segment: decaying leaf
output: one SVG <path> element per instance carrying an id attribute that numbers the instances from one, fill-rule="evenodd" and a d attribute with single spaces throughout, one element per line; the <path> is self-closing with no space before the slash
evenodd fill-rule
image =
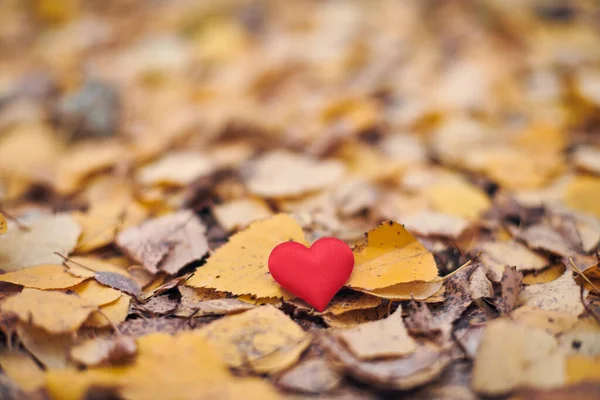
<path id="1" fill-rule="evenodd" d="M 152 273 L 163 271 L 170 274 L 174 274 L 187 265 L 194 261 L 200 260 L 208 251 L 208 245 L 205 235 L 205 228 L 191 211 L 182 211 L 148 221 L 138 227 L 130 228 L 120 233 L 117 237 L 117 244 L 132 258 L 141 264 Z"/>
<path id="2" fill-rule="evenodd" d="M 474 270 L 469 278 L 469 293 L 472 299 L 475 300 L 483 298 L 493 298 L 494 293 L 493 289 L 492 284 L 488 278 L 486 272 L 485 268 L 481 266 L 474 269 Z"/>
<path id="3" fill-rule="evenodd" d="M 342 378 L 332 365 L 325 360 L 319 358 L 315 358 L 303 361 L 296 366 L 285 372 L 277 379 L 277 385 L 287 390 L 298 392 L 313 394 L 319 394 L 329 392 L 340 385 Z"/>
<path id="4" fill-rule="evenodd" d="M 132 338 L 125 336 L 117 336 L 112 338 L 102 337 L 87 340 L 74 346 L 70 350 L 70 358 L 74 361 L 78 363 L 89 367 L 93 366 L 97 366 L 105 363 L 110 364 L 120 364 L 129 361 L 135 357 L 137 349 L 136 343 Z"/>
<path id="5" fill-rule="evenodd" d="M 473 371 L 473 388 L 479 393 L 487 395 L 501 395 L 523 387 L 533 387 L 544 388 L 560 386 L 565 382 L 564 361 L 564 356 L 558 347 L 558 343 L 552 335 L 542 330 L 536 329 L 504 319 L 498 319 L 488 323 L 485 328 L 484 336 L 478 350 Z"/>
<path id="6" fill-rule="evenodd" d="M 498 241 L 494 242 L 487 242 L 481 245 L 480 249 L 482 253 L 479 259 L 485 266 L 488 270 L 490 278 L 495 282 L 499 282 L 502 278 L 505 266 L 512 266 L 516 267 L 518 271 L 537 271 L 546 267 L 549 263 L 547 259 L 537 254 L 515 241 Z"/>
<path id="7" fill-rule="evenodd" d="M 277 151 L 266 154 L 253 165 L 253 169 L 247 183 L 248 189 L 255 195 L 267 197 L 289 197 L 296 196 L 321 189 L 338 181 L 344 174 L 344 167 L 339 161 L 319 161 L 309 157 L 284 151 Z"/>
<path id="8" fill-rule="evenodd" d="M 86 278 L 77 277 L 69 273 L 65 267 L 61 265 L 45 264 L 11 272 L 6 274 L 0 275 L 0 281 L 19 285 L 30 288 L 41 289 L 59 289 L 70 288 L 83 282 Z"/>
<path id="9" fill-rule="evenodd" d="M 269 219 L 255 222 L 245 230 L 231 237 L 228 243 L 219 248 L 208 260 L 206 264 L 197 270 L 194 275 L 186 282 L 188 286 L 203 288 L 211 288 L 237 295 L 250 294 L 260 297 L 283 297 L 283 292 L 279 285 L 270 276 L 267 263 L 270 252 L 276 245 L 286 241 L 292 240 L 306 244 L 301 227 L 293 218 L 285 214 L 279 214 Z M 243 281 L 239 276 L 244 276 Z"/>
<path id="10" fill-rule="evenodd" d="M 35 362 L 32 358 L 25 353 L 20 351 L 10 351 L 3 349 L 0 353 L 0 366 L 6 375 L 19 386 L 19 388 L 26 392 L 32 392 L 42 387 L 45 383 L 45 379 L 43 371 Z"/>
<path id="11" fill-rule="evenodd" d="M 322 335 L 321 342 L 327 351 L 340 365 L 346 373 L 356 379 L 374 386 L 386 389 L 408 390 L 423 385 L 439 376 L 450 361 L 450 357 L 443 352 L 437 346 L 427 342 L 418 343 L 416 350 L 407 357 L 395 358 L 389 360 L 367 361 L 360 360 L 345 348 L 341 342 L 330 335 Z"/>
<path id="12" fill-rule="evenodd" d="M 136 311 L 142 315 L 146 314 L 158 316 L 159 315 L 168 315 L 173 313 L 177 309 L 179 305 L 178 301 L 169 297 L 170 296 L 165 294 L 151 297 L 150 299 L 143 303 L 132 303 L 132 310 Z"/>
<path id="13" fill-rule="evenodd" d="M 335 331 L 335 333 L 349 348 L 352 353 L 357 357 L 364 360 L 405 356 L 415 351 L 417 346 L 415 341 L 409 336 L 402 319 L 402 310 L 399 306 L 396 311 L 383 320 L 364 323 L 350 329 Z"/>
<path id="14" fill-rule="evenodd" d="M 392 222 L 387 222 L 368 232 L 366 242 L 354 249 L 355 261 L 355 267 L 347 285 L 352 288 L 358 288 L 370 291 L 384 288 L 401 283 L 420 281 L 431 281 L 438 277 L 437 267 L 432 254 L 423 247 L 402 225 Z"/>
<path id="15" fill-rule="evenodd" d="M 248 368 L 257 372 L 267 372 L 272 373 L 280 371 L 294 364 L 309 344 L 311 340 L 310 336 L 284 314 L 272 306 L 267 305 L 216 321 L 201 329 L 199 333 L 223 355 L 223 359 L 230 367 L 239 368 Z"/>
<path id="16" fill-rule="evenodd" d="M 26 228 L 20 228 L 13 222 L 9 220 L 7 233 L 3 235 L 0 245 L 0 261 L 2 271 L 10 272 L 44 264 L 59 264 L 63 261 L 56 253 L 68 255 L 75 247 L 82 229 L 72 217 L 65 214 L 57 214 L 32 218 L 22 219 L 18 222 Z"/>
<path id="17" fill-rule="evenodd" d="M 0 304 L 0 308 L 3 312 L 17 315 L 22 323 L 30 323 L 35 326 L 43 329 L 50 333 L 57 334 L 73 332 L 78 329 L 94 310 L 96 306 L 74 294 L 73 295 L 52 291 L 42 291 L 35 289 L 24 288 L 22 292 L 6 299 Z"/>
<path id="18" fill-rule="evenodd" d="M 272 213 L 266 203 L 258 200 L 249 198 L 247 199 L 236 200 L 223 204 L 214 207 L 213 212 L 220 225 L 227 231 L 233 231 L 237 229 L 244 228 L 254 221 L 270 217 Z"/>
<path id="19" fill-rule="evenodd" d="M 501 288 L 500 299 L 495 302 L 495 307 L 499 310 L 501 314 L 507 314 L 511 312 L 518 302 L 522 283 L 522 274 L 515 268 L 506 266 L 500 283 Z"/>
<path id="20" fill-rule="evenodd" d="M 102 284 L 118 290 L 122 292 L 137 298 L 141 296 L 142 292 L 140 288 L 134 280 L 122 274 L 118 273 L 100 271 L 95 273 L 94 277 L 96 281 L 100 282 Z"/>
<path id="21" fill-rule="evenodd" d="M 548 283 L 531 285 L 524 287 L 521 292 L 519 298 L 519 303 L 549 311 L 561 311 L 578 315 L 582 313 L 584 309 L 580 297 L 580 287 L 575 282 L 572 271 L 566 271 L 561 277 Z"/>

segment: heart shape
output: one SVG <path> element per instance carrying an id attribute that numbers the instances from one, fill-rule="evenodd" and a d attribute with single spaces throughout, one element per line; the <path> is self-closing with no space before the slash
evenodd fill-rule
<path id="1" fill-rule="evenodd" d="M 327 237 L 315 241 L 309 248 L 298 242 L 291 241 L 279 244 L 272 251 L 268 260 L 268 265 L 271 275 L 282 287 L 311 305 L 320 312 L 324 310 L 333 297 L 344 285 L 351 275 L 354 265 L 354 254 L 348 245 L 339 239 Z"/>

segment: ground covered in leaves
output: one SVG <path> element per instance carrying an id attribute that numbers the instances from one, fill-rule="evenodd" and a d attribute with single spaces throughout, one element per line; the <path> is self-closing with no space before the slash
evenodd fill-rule
<path id="1" fill-rule="evenodd" d="M 600 398 L 600 12 L 595 1 L 252 1 L 162 1 L 7 0 L 0 7 L 0 396 L 4 399 L 435 399 L 513 398 L 518 399 Z M 339 237 L 353 247 L 355 268 L 351 278 L 322 313 L 280 288 L 269 275 L 266 261 L 273 246 L 290 239 L 308 244 L 323 236 Z"/>

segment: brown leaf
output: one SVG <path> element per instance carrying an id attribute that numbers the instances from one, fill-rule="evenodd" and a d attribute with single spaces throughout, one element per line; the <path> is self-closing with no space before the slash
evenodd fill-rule
<path id="1" fill-rule="evenodd" d="M 174 274 L 187 265 L 202 258 L 208 251 L 208 243 L 205 236 L 206 230 L 204 226 L 194 215 L 191 211 L 181 211 L 176 213 L 150 220 L 139 226 L 130 228 L 120 233 L 116 240 L 117 245 L 132 258 L 140 263 L 152 273 L 156 273 L 160 270 L 170 274 Z"/>
<path id="2" fill-rule="evenodd" d="M 383 305 L 373 309 L 354 310 L 339 314 L 332 314 L 326 313 L 322 315 L 323 320 L 327 326 L 337 329 L 345 329 L 350 328 L 372 321 L 377 321 L 386 315 L 387 307 Z"/>
<path id="3" fill-rule="evenodd" d="M 255 305 L 236 299 L 216 299 L 197 302 L 198 301 L 189 301 L 188 298 L 182 297 L 181 303 L 174 315 L 182 317 L 196 317 L 214 315 L 214 316 L 221 315 L 235 314 L 238 313 L 255 308 Z"/>
<path id="4" fill-rule="evenodd" d="M 474 270 L 469 278 L 469 292 L 473 301 L 482 298 L 493 298 L 494 294 L 492 284 L 487 277 L 485 268 L 482 266 L 480 266 Z"/>
<path id="5" fill-rule="evenodd" d="M 338 387 L 341 383 L 342 377 L 332 365 L 322 358 L 315 358 L 303 361 L 282 374 L 276 381 L 277 385 L 284 389 L 302 393 L 319 394 L 329 392 Z"/>
<path id="6" fill-rule="evenodd" d="M 122 323 L 118 326 L 121 333 L 127 336 L 138 337 L 147 335 L 151 333 L 158 332 L 173 334 L 178 332 L 193 329 L 189 321 L 181 319 L 175 318 L 158 317 L 158 318 L 145 319 L 141 318 L 135 319 L 130 319 Z"/>
<path id="7" fill-rule="evenodd" d="M 170 315 L 178 308 L 179 304 L 176 300 L 170 299 L 168 295 L 161 295 L 157 296 L 154 296 L 144 303 L 137 303 L 132 305 L 132 308 L 142 314 L 146 313 L 157 316 L 160 315 Z"/>
<path id="8" fill-rule="evenodd" d="M 365 361 L 357 358 L 343 346 L 341 342 L 330 335 L 320 335 L 320 342 L 331 356 L 343 369 L 347 374 L 360 381 L 382 389 L 407 390 L 421 386 L 437 378 L 450 362 L 450 357 L 438 347 L 428 342 L 418 343 L 416 350 L 410 355 L 406 357 L 375 361 Z"/>
<path id="9" fill-rule="evenodd" d="M 591 382 L 586 382 L 575 385 L 567 386 L 559 388 L 545 389 L 526 389 L 521 391 L 509 399 L 513 400 L 562 400 L 566 399 L 589 400 L 595 400 L 600 398 L 600 384 Z"/>
<path id="10" fill-rule="evenodd" d="M 406 327 L 411 334 L 419 336 L 423 336 L 430 339 L 434 339 L 438 334 L 442 333 L 442 329 L 435 320 L 426 303 L 415 302 L 413 299 L 409 304 L 408 307 L 410 311 L 408 316 L 404 320 Z"/>
<path id="11" fill-rule="evenodd" d="M 479 246 L 482 253 L 479 259 L 484 266 L 488 269 L 490 279 L 498 283 L 501 279 L 506 265 L 514 266 L 520 271 L 528 271 L 530 270 L 537 271 L 544 268 L 549 265 L 549 261 L 545 258 L 517 242 L 512 241 L 506 241 L 486 242 Z"/>
<path id="12" fill-rule="evenodd" d="M 529 227 L 524 230 L 520 231 L 517 235 L 521 240 L 525 241 L 530 248 L 544 250 L 559 256 L 566 257 L 573 256 L 576 254 L 575 250 L 570 247 L 567 241 L 561 234 L 548 225 L 542 224 L 538 224 Z"/>
<path id="13" fill-rule="evenodd" d="M 515 268 L 506 266 L 500 283 L 501 287 L 500 299 L 495 304 L 496 308 L 500 311 L 501 314 L 508 314 L 513 310 L 517 303 L 521 289 L 522 281 L 522 274 Z"/>
<path id="14" fill-rule="evenodd" d="M 566 271 L 561 277 L 548 283 L 531 285 L 524 287 L 521 291 L 519 298 L 519 304 L 522 304 L 550 311 L 561 311 L 578 315 L 585 311 L 580 298 L 580 286 L 575 282 L 572 271 Z"/>
<path id="15" fill-rule="evenodd" d="M 117 273 L 100 271 L 94 274 L 94 278 L 99 282 L 105 285 L 115 289 L 119 290 L 136 298 L 140 297 L 142 293 L 140 288 L 134 280 L 126 276 Z"/>

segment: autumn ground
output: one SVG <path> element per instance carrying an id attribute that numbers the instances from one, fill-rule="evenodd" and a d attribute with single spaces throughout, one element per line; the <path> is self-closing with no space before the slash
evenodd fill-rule
<path id="1" fill-rule="evenodd" d="M 0 399 L 440 399 L 600 399 L 600 92 L 600 10 L 596 1 L 253 1 L 162 1 L 6 0 L 0 3 L 0 390 Z M 269 274 L 266 260 L 274 246 L 290 239 L 308 244 L 324 236 L 338 237 L 353 247 L 355 268 L 347 284 L 321 313 L 282 289 Z"/>

